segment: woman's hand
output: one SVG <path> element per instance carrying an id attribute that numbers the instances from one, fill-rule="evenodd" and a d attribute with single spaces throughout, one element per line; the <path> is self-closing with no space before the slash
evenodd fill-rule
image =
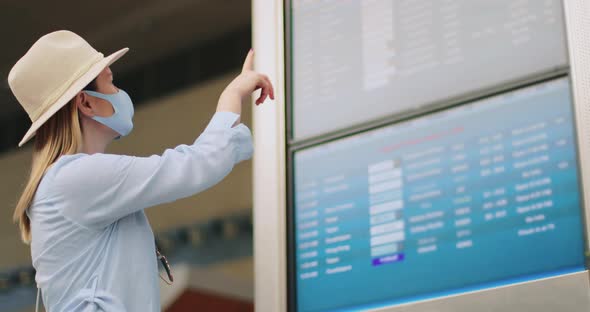
<path id="1" fill-rule="evenodd" d="M 242 100 L 247 97 L 253 92 L 259 89 L 261 89 L 260 97 L 255 101 L 256 105 L 260 105 L 269 97 L 274 101 L 274 90 L 269 78 L 265 75 L 258 73 L 253 70 L 254 54 L 253 50 L 250 50 L 245 60 L 241 74 L 236 77 L 225 89 L 221 95 L 218 104 L 217 111 L 228 111 L 241 114 L 241 110 Z"/>

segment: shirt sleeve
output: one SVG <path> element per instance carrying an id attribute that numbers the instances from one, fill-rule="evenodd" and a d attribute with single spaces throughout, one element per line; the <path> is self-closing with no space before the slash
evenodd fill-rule
<path id="1" fill-rule="evenodd" d="M 249 129 L 243 123 L 233 127 L 240 115 L 229 112 L 218 112 L 213 117 L 206 129 L 192 145 L 180 145 L 173 149 L 168 149 L 161 155 L 153 155 L 149 157 L 139 157 L 104 154 L 95 154 L 82 157 L 64 165 L 56 175 L 55 184 L 65 204 L 63 214 L 77 223 L 90 227 L 104 227 L 129 214 L 152 206 L 173 201 L 196 194 L 216 184 L 229 174 L 235 164 L 250 158 L 253 152 L 252 137 Z"/>

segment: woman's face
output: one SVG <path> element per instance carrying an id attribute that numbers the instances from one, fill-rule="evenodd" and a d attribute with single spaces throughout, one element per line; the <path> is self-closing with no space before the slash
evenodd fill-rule
<path id="1" fill-rule="evenodd" d="M 107 67 L 95 78 L 95 91 L 106 94 L 113 94 L 118 92 L 118 88 L 113 84 L 113 74 L 109 67 Z M 111 104 L 107 101 L 101 98 L 91 97 L 93 102 L 95 102 L 93 106 L 94 115 L 104 117 L 108 117 L 114 114 L 114 110 Z"/>

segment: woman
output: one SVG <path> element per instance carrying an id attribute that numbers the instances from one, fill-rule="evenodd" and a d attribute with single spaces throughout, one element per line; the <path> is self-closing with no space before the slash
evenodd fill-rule
<path id="1" fill-rule="evenodd" d="M 35 136 L 31 174 L 14 212 L 14 219 L 19 225 L 23 240 L 31 245 L 32 262 L 37 272 L 36 279 L 47 311 L 160 311 L 158 272 L 153 234 L 143 209 L 193 195 L 221 181 L 237 163 L 252 156 L 252 144 L 250 130 L 239 122 L 242 100 L 258 89 L 262 90 L 256 104 L 261 104 L 268 97 L 275 99 L 269 78 L 253 71 L 253 50 L 248 53 L 241 74 L 228 85 L 220 96 L 216 112 L 206 129 L 194 143 L 167 150 L 161 155 L 138 157 L 104 154 L 106 147 L 114 139 L 127 135 L 132 129 L 133 105 L 128 95 L 113 84 L 113 75 L 109 66 L 128 51 L 123 49 L 105 58 L 80 37 L 69 31 L 57 31 L 41 37 L 14 66 L 8 76 L 9 87 L 34 123 L 18 146 Z"/>

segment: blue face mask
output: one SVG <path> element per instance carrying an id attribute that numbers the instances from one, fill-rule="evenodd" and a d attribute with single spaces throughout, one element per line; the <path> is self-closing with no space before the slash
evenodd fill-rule
<path id="1" fill-rule="evenodd" d="M 132 101 L 128 94 L 120 88 L 117 93 L 111 94 L 106 94 L 93 91 L 83 90 L 89 95 L 106 100 L 112 104 L 114 111 L 113 115 L 106 117 L 94 116 L 93 119 L 117 132 L 120 136 L 117 139 L 130 133 L 133 128 L 133 123 L 132 119 L 134 114 L 134 109 Z"/>

